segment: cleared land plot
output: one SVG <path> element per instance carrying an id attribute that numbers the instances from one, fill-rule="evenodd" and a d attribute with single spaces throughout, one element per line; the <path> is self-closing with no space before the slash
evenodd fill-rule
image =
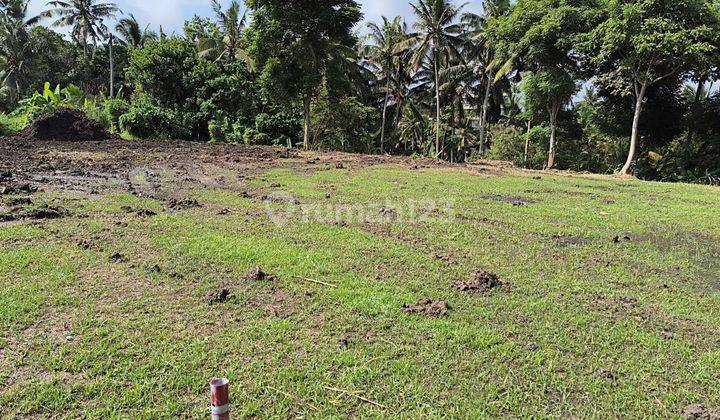
<path id="1" fill-rule="evenodd" d="M 231 378 L 233 414 L 243 416 L 459 416 L 568 416 L 677 417 L 691 404 L 720 408 L 720 196 L 718 188 L 517 171 L 508 168 L 441 165 L 433 161 L 330 154 L 298 153 L 277 149 L 182 143 L 27 143 L 0 140 L 0 269 L 0 417 L 207 416 L 207 379 L 219 375 Z M 267 276 L 251 272 L 259 265 Z"/>

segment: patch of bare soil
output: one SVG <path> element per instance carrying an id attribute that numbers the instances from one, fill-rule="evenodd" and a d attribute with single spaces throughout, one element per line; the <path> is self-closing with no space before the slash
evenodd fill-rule
<path id="1" fill-rule="evenodd" d="M 245 275 L 244 279 L 247 281 L 256 281 L 254 282 L 262 281 L 266 281 L 270 282 L 278 280 L 277 276 L 265 272 L 258 266 Z"/>
<path id="2" fill-rule="evenodd" d="M 414 314 L 423 314 L 426 316 L 434 318 L 439 318 L 447 316 L 450 308 L 445 300 L 434 300 L 426 299 L 414 304 L 404 304 L 402 308 L 405 313 L 409 315 Z"/>
<path id="3" fill-rule="evenodd" d="M 509 196 L 493 194 L 487 194 L 481 196 L 481 198 L 495 201 L 508 203 L 514 206 L 523 206 L 528 205 L 534 203 L 534 201 L 520 197 L 514 196 Z"/>
<path id="4" fill-rule="evenodd" d="M 8 222 L 9 221 L 32 220 L 37 220 L 58 219 L 69 215 L 70 211 L 62 207 L 56 206 L 51 206 L 46 204 L 31 210 L 27 210 L 20 207 L 15 208 L 6 213 L 0 214 L 0 221 Z"/>
<path id="5" fill-rule="evenodd" d="M 17 137 L 33 141 L 38 140 L 49 141 L 94 141 L 110 139 L 113 136 L 97 122 L 86 117 L 83 112 L 69 108 L 58 108 L 41 116 L 18 134 Z"/>
<path id="6" fill-rule="evenodd" d="M 453 287 L 463 292 L 470 294 L 477 294 L 489 292 L 496 288 L 502 287 L 505 284 L 496 274 L 488 272 L 484 270 L 479 270 L 474 273 L 466 280 L 460 280 L 452 282 Z"/>
<path id="7" fill-rule="evenodd" d="M 701 404 L 690 404 L 682 411 L 688 420 L 720 420 L 720 409 L 709 409 Z"/>

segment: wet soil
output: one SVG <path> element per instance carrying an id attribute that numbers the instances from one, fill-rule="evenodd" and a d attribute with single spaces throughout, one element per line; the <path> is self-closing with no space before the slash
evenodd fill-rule
<path id="1" fill-rule="evenodd" d="M 260 197 L 268 192 L 248 187 L 248 183 L 267 170 L 281 168 L 300 173 L 316 171 L 322 166 L 331 169 L 341 165 L 346 170 L 354 170 L 381 164 L 394 164 L 408 167 L 421 164 L 425 167 L 457 166 L 430 159 L 350 154 L 337 152 L 328 153 L 306 152 L 279 147 L 254 146 L 163 140 L 128 141 L 115 138 L 94 137 L 86 141 L 78 141 L 70 135 L 45 140 L 26 133 L 12 137 L 0 138 L 0 195 L 32 194 L 39 189 L 50 191 L 71 191 L 93 195 L 111 193 L 125 193 L 169 202 L 174 199 L 182 206 L 184 198 L 200 188 L 219 188 L 249 197 Z M 288 197 L 267 197 L 268 201 L 288 201 Z M 305 160 L 311 160 L 315 164 L 309 167 Z"/>

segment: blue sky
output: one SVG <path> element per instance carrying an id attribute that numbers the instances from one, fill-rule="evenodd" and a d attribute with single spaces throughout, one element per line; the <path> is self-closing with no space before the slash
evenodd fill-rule
<path id="1" fill-rule="evenodd" d="M 211 16 L 210 0 L 114 0 L 126 14 L 132 13 L 144 24 L 149 24 L 156 30 L 161 24 L 167 33 L 181 30 L 184 21 L 196 14 L 203 16 Z M 412 14 L 409 4 L 406 0 L 358 0 L 362 5 L 366 21 L 378 21 L 381 15 L 392 16 L 401 15 L 410 18 Z M 31 12 L 37 14 L 43 9 L 46 0 L 30 0 Z M 479 12 L 481 0 L 471 0 L 465 10 Z M 227 4 L 230 0 L 224 0 L 223 3 Z"/>

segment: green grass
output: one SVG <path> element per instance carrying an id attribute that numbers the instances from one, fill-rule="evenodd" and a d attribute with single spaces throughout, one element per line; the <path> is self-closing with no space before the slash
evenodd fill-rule
<path id="1" fill-rule="evenodd" d="M 250 187 L 294 194 L 301 205 L 267 204 L 219 189 L 193 192 L 204 207 L 165 213 L 160 202 L 118 194 L 80 200 L 58 194 L 57 198 L 74 212 L 70 218 L 40 224 L 0 224 L 0 417 L 137 418 L 204 417 L 208 410 L 207 380 L 216 375 L 231 379 L 233 415 L 240 417 L 561 417 L 678 417 L 689 403 L 720 407 L 717 379 L 720 375 L 720 197 L 716 188 L 596 178 L 523 174 L 496 175 L 446 169 L 412 171 L 392 165 L 359 170 L 335 170 L 304 174 L 278 169 L 248 182 Z M 378 207 L 398 205 L 398 222 L 350 220 L 345 226 L 326 220 L 305 220 L 297 211 L 310 209 L 326 216 L 338 207 L 352 205 L 372 215 Z M 468 295 L 451 288 L 450 281 L 467 278 L 477 268 L 495 272 L 509 284 L 487 295 Z M 452 310 L 442 319 L 405 315 L 400 307 L 426 298 L 447 300 Z M 242 276 L 257 264 L 280 278 L 275 282 L 247 282 Z M 229 288 L 234 296 L 225 303 L 209 306 L 204 296 L 217 288 Z M 413 207 L 427 207 L 427 200 L 452 203 L 413 221 Z M 158 211 L 157 217 L 142 218 L 126 213 L 126 207 Z M 497 196 L 520 197 L 531 204 L 516 207 Z M 276 225 L 267 210 L 283 215 L 286 223 Z M 94 241 L 89 251 L 76 246 L 82 238 Z M 114 251 L 126 257 L 122 264 L 108 261 Z M 611 238 L 628 233 L 633 240 L 617 244 Z M 316 279 L 338 287 L 325 286 L 302 279 Z"/>

